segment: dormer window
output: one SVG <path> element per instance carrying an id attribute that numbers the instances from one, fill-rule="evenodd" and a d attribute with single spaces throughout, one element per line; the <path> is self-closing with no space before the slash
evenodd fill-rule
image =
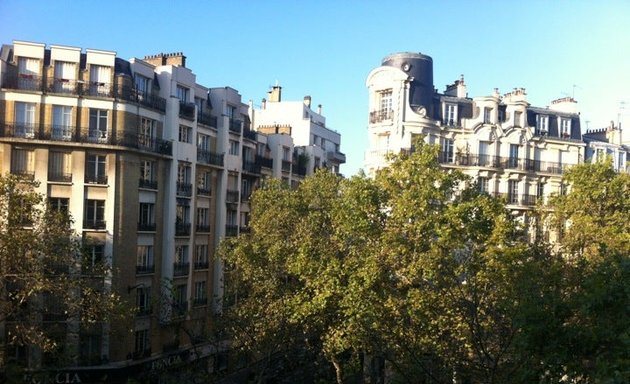
<path id="1" fill-rule="evenodd" d="M 492 122 L 492 114 L 493 108 L 487 107 L 485 107 L 484 110 L 484 118 L 483 122 L 489 124 Z"/>
<path id="2" fill-rule="evenodd" d="M 566 138 L 570 137 L 571 129 L 571 120 L 566 118 L 561 118 L 560 122 L 561 132 L 561 136 L 565 138 Z"/>
<path id="3" fill-rule="evenodd" d="M 548 130 L 548 125 L 549 117 L 545 115 L 537 115 L 536 118 L 536 133 L 537 135 L 541 135 L 543 136 L 547 134 Z"/>
<path id="4" fill-rule="evenodd" d="M 444 124 L 448 126 L 452 126 L 456 125 L 457 119 L 457 105 L 455 104 L 445 104 L 445 112 L 444 116 L 445 116 Z"/>
<path id="5" fill-rule="evenodd" d="M 149 94 L 150 92 L 150 79 L 144 76 L 137 74 L 135 76 L 135 85 L 137 93 L 141 96 L 145 96 Z"/>
<path id="6" fill-rule="evenodd" d="M 377 97 L 376 102 L 376 110 L 370 111 L 370 124 L 379 123 L 385 120 L 390 120 L 392 117 L 392 89 L 385 89 L 387 90 L 378 91 L 376 94 Z"/>
<path id="7" fill-rule="evenodd" d="M 514 111 L 514 126 L 517 127 L 522 127 L 521 121 L 522 113 L 521 111 Z"/>
<path id="8" fill-rule="evenodd" d="M 178 84 L 176 88 L 177 98 L 179 99 L 181 103 L 188 103 L 189 95 L 189 89 L 185 87 L 179 85 Z"/>

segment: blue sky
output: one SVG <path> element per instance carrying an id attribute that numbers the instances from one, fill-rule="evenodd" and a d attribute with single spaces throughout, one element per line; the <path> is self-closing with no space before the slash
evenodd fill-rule
<path id="1" fill-rule="evenodd" d="M 367 101 L 366 76 L 388 54 L 401 51 L 421 52 L 434 58 L 434 84 L 440 90 L 464 73 L 470 96 L 489 95 L 495 87 L 503 94 L 516 87 L 525 87 L 532 105 L 544 107 L 553 99 L 574 95 L 579 104 L 584 127 L 602 127 L 619 116 L 630 125 L 630 1 L 434 1 L 275 1 L 184 1 L 166 0 L 144 1 L 106 1 L 0 0 L 0 43 L 10 43 L 13 39 L 116 51 L 119 57 L 128 58 L 163 52 L 183 51 L 187 58 L 187 65 L 196 73 L 198 82 L 209 87 L 230 86 L 240 91 L 244 101 L 253 100 L 257 105 L 276 81 L 283 86 L 283 100 L 299 100 L 311 94 L 314 105 L 321 104 L 329 126 L 342 134 L 341 150 L 347 154 L 347 164 L 341 167 L 342 174 L 353 175 L 363 164 L 363 155 L 367 145 Z M 627 102 L 625 110 L 620 110 L 620 102 Z"/>

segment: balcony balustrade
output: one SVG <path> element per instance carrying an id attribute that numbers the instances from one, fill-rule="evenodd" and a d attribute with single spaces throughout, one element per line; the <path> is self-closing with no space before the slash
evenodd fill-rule
<path id="1" fill-rule="evenodd" d="M 198 232 L 209 233 L 211 228 L 209 224 L 197 224 L 196 227 L 196 231 Z"/>
<path id="2" fill-rule="evenodd" d="M 140 178 L 139 181 L 139 186 L 140 188 L 156 190 L 158 189 L 158 182 L 154 180 L 150 180 L 142 178 Z"/>
<path id="3" fill-rule="evenodd" d="M 228 189 L 226 193 L 226 202 L 229 203 L 238 203 L 239 201 L 239 192 L 236 190 L 232 190 Z"/>
<path id="4" fill-rule="evenodd" d="M 237 225 L 226 224 L 225 229 L 225 236 L 229 237 L 233 237 L 238 235 L 238 232 L 239 226 Z"/>
<path id="5" fill-rule="evenodd" d="M 208 301 L 208 298 L 206 297 L 195 297 L 193 300 L 193 306 L 197 307 L 199 306 L 203 306 L 207 305 Z"/>
<path id="6" fill-rule="evenodd" d="M 95 184 L 106 185 L 108 182 L 108 177 L 107 175 L 103 175 L 91 174 L 89 173 L 85 175 L 85 183 L 88 184 Z"/>
<path id="7" fill-rule="evenodd" d="M 224 154 L 220 154 L 197 148 L 197 161 L 207 164 L 214 165 L 222 167 L 224 164 Z"/>
<path id="8" fill-rule="evenodd" d="M 2 88 L 21 90 L 30 91 L 42 91 L 43 85 L 42 77 L 34 75 L 26 74 L 10 74 L 8 73 L 4 75 L 2 83 Z"/>
<path id="9" fill-rule="evenodd" d="M 249 161 L 243 160 L 242 167 L 243 171 L 254 174 L 260 174 L 261 172 L 261 165 L 258 163 L 254 161 Z"/>
<path id="10" fill-rule="evenodd" d="M 257 137 L 256 132 L 249 129 L 244 129 L 243 133 L 243 137 L 250 140 L 255 141 L 256 141 Z"/>
<path id="11" fill-rule="evenodd" d="M 54 172 L 49 172 L 48 175 L 48 181 L 55 182 L 64 182 L 69 183 L 67 182 L 72 182 L 72 173 Z"/>
<path id="12" fill-rule="evenodd" d="M 102 230 L 106 228 L 106 221 L 102 220 L 90 219 L 86 219 L 83 224 L 83 228 L 88 229 Z"/>
<path id="13" fill-rule="evenodd" d="M 115 97 L 119 99 L 140 104 L 141 105 L 149 108 L 158 110 L 164 112 L 166 109 L 166 101 L 164 98 L 145 92 L 140 91 L 132 87 L 126 87 L 122 87 L 116 88 L 115 93 Z"/>
<path id="14" fill-rule="evenodd" d="M 382 121 L 392 120 L 393 116 L 393 110 L 380 110 L 378 111 L 374 111 L 370 112 L 369 119 L 371 124 L 377 123 L 384 122 Z"/>
<path id="15" fill-rule="evenodd" d="M 150 274 L 154 273 L 155 269 L 155 266 L 153 265 L 136 265 L 136 274 L 139 275 Z"/>
<path id="16" fill-rule="evenodd" d="M 189 236 L 191 231 L 191 224 L 189 223 L 176 222 L 175 227 L 175 235 L 178 236 Z"/>
<path id="17" fill-rule="evenodd" d="M 186 262 L 175 262 L 173 265 L 173 275 L 176 276 L 184 276 L 188 275 L 189 271 L 190 263 Z"/>
<path id="18" fill-rule="evenodd" d="M 305 176 L 307 171 L 306 166 L 302 166 L 297 163 L 293 163 L 292 172 L 294 175 Z"/>
<path id="19" fill-rule="evenodd" d="M 151 355 L 151 348 L 146 348 L 144 349 L 139 351 L 135 351 L 132 355 L 132 359 L 137 360 L 150 357 Z"/>
<path id="20" fill-rule="evenodd" d="M 243 121 L 231 118 L 229 120 L 229 131 L 236 133 L 240 135 L 241 133 L 241 124 L 242 122 Z"/>
<path id="21" fill-rule="evenodd" d="M 192 197 L 192 184 L 183 182 L 177 182 L 177 195 L 190 197 L 191 195 Z"/>
<path id="22" fill-rule="evenodd" d="M 195 117 L 195 109 L 196 107 L 194 103 L 189 103 L 181 102 L 180 100 L 179 107 L 179 117 L 192 121 L 194 121 Z"/>
<path id="23" fill-rule="evenodd" d="M 149 305 L 145 306 L 137 307 L 136 310 L 136 316 L 140 317 L 147 316 L 151 315 L 152 311 L 152 307 Z"/>
<path id="24" fill-rule="evenodd" d="M 82 87 L 82 82 L 72 79 L 56 78 L 48 78 L 46 81 L 45 91 L 48 93 L 64 94 L 75 95 L 80 95 Z"/>
<path id="25" fill-rule="evenodd" d="M 138 225 L 138 231 L 148 232 L 152 232 L 156 231 L 156 225 L 155 223 L 151 223 L 139 222 Z"/>
<path id="26" fill-rule="evenodd" d="M 546 162 L 538 160 L 517 158 L 493 156 L 492 155 L 464 154 L 454 154 L 447 152 L 440 152 L 438 159 L 440 163 L 457 165 L 462 166 L 474 166 L 499 169 L 512 169 L 533 172 L 537 172 L 557 174 L 561 174 L 574 164 L 567 164 L 552 162 Z"/>
<path id="27" fill-rule="evenodd" d="M 199 196 L 203 196 L 210 197 L 212 194 L 212 190 L 208 187 L 197 186 L 197 195 Z"/>
<path id="28" fill-rule="evenodd" d="M 255 160 L 255 162 L 261 166 L 262 167 L 269 168 L 269 169 L 273 168 L 273 159 L 264 157 L 265 156 L 256 155 Z"/>
<path id="29" fill-rule="evenodd" d="M 208 269 L 209 267 L 209 262 L 206 260 L 202 261 L 196 261 L 194 264 L 194 269 L 197 270 L 201 270 Z"/>
<path id="30" fill-rule="evenodd" d="M 197 122 L 204 125 L 215 128 L 217 127 L 217 117 L 210 114 L 204 113 L 198 113 L 197 116 Z"/>

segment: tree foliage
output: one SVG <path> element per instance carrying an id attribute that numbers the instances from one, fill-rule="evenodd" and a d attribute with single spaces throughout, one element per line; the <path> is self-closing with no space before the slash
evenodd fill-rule
<path id="1" fill-rule="evenodd" d="M 83 258 L 81 239 L 70 227 L 71 219 L 67 213 L 51 208 L 40 194 L 33 190 L 38 183 L 10 175 L 0 177 L 0 323 L 3 327 L 3 344 L 18 347 L 37 348 L 45 352 L 54 352 L 64 347 L 66 336 L 57 334 L 58 324 L 79 326 L 90 326 L 105 320 L 116 312 L 120 305 L 119 297 L 106 289 L 102 282 L 108 270 L 105 264 L 86 267 Z M 72 358 L 76 358 L 77 351 L 64 351 Z M 2 355 L 0 367 L 7 363 Z M 72 326 L 65 329 L 71 332 Z"/>
<path id="2" fill-rule="evenodd" d="M 628 301 L 628 220 L 627 175 L 618 175 L 608 170 L 577 167 L 566 176 L 573 192 L 551 200 L 554 215 L 546 217 L 549 228 L 565 224 L 564 240 L 558 245 L 526 242 L 523 229 L 500 200 L 478 192 L 471 180 L 458 171 L 445 171 L 438 162 L 438 148 L 416 141 L 414 151 L 391 157 L 391 165 L 370 179 L 360 175 L 347 180 L 321 171 L 292 190 L 273 180 L 253 194 L 252 233 L 224 243 L 220 253 L 230 268 L 225 280 L 230 301 L 225 313 L 228 330 L 236 345 L 260 358 L 281 354 L 295 358 L 301 350 L 324 359 L 333 365 L 337 383 L 362 375 L 374 378 L 386 375 L 393 381 L 421 383 L 506 383 L 557 382 L 562 379 L 604 382 L 603 378 L 622 377 L 627 370 L 628 332 Z"/>

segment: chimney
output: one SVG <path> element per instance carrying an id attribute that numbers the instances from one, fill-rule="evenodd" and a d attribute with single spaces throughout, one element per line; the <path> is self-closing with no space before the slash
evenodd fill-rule
<path id="1" fill-rule="evenodd" d="M 145 56 L 143 60 L 148 63 L 155 66 L 168 65 L 178 66 L 185 67 L 186 57 L 182 52 L 175 52 L 173 53 L 160 53 L 155 55 L 151 55 Z"/>
<path id="2" fill-rule="evenodd" d="M 280 102 L 281 100 L 281 88 L 278 84 L 272 87 L 272 88 L 268 93 L 269 102 Z"/>
<path id="3" fill-rule="evenodd" d="M 261 102 L 262 106 L 263 111 L 265 108 L 266 110 L 266 105 L 267 101 L 264 97 Z"/>
<path id="4" fill-rule="evenodd" d="M 311 103 L 311 96 L 305 96 L 304 98 L 304 102 L 305 106 L 309 107 L 310 109 Z"/>
<path id="5" fill-rule="evenodd" d="M 317 108 L 317 113 L 321 115 L 322 110 L 322 106 L 320 103 Z"/>

